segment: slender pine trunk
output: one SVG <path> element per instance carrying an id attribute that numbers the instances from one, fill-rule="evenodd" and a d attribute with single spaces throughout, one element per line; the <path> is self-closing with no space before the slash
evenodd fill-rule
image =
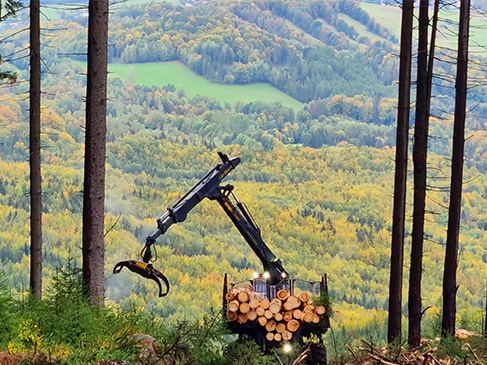
<path id="1" fill-rule="evenodd" d="M 428 95 L 427 86 L 427 63 L 428 57 L 427 53 L 428 37 L 428 12 L 429 0 L 421 0 L 419 14 L 419 36 L 417 70 L 417 88 L 413 155 L 414 175 L 413 227 L 412 232 L 411 258 L 408 303 L 409 320 L 408 343 L 410 347 L 415 347 L 419 346 L 421 337 L 421 306 L 422 302 L 421 295 L 422 262 L 423 250 L 424 226 L 424 221 L 426 190 L 426 179 L 427 173 L 426 166 L 427 144 L 427 138 L 428 134 L 427 123 L 428 116 L 427 111 L 427 99 Z"/>
<path id="2" fill-rule="evenodd" d="M 461 203 L 463 175 L 464 143 L 466 113 L 467 91 L 468 45 L 469 34 L 470 0 L 461 0 L 460 5 L 460 15 L 456 83 L 455 85 L 456 91 L 454 121 L 450 197 L 449 213 L 443 281 L 443 305 L 442 328 L 442 336 L 449 336 L 454 335 L 455 331 L 456 299 L 457 285 L 456 277 L 458 260 L 458 243 L 460 223 Z"/>
<path id="3" fill-rule="evenodd" d="M 401 342 L 402 322 L 402 298 L 403 264 L 406 193 L 408 150 L 409 119 L 410 111 L 411 64 L 412 50 L 412 33 L 414 0 L 403 0 L 402 11 L 401 43 L 400 58 L 399 81 L 398 109 L 396 143 L 396 164 L 394 190 L 393 223 L 392 229 L 391 258 L 389 293 L 388 342 L 389 344 Z"/>
<path id="4" fill-rule="evenodd" d="M 106 110 L 107 76 L 108 17 L 108 11 L 109 7 L 108 0 L 89 0 L 89 7 L 87 83 L 86 111 L 85 173 L 84 178 L 83 211 L 83 278 L 92 304 L 98 304 L 103 305 L 105 291 L 104 282 L 104 215 L 105 181 L 106 139 Z"/>
<path id="5" fill-rule="evenodd" d="M 31 293 L 41 300 L 42 296 L 42 209 L 41 166 L 40 116 L 41 84 L 40 34 L 40 0 L 31 0 L 30 7 L 30 84 L 29 99 L 30 103 L 29 110 L 30 136 L 30 190 L 31 212 L 30 222 L 31 230 L 31 244 L 30 287 Z"/>

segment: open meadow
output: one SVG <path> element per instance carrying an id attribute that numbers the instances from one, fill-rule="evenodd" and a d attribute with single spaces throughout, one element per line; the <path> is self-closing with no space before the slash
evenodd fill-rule
<path id="1" fill-rule="evenodd" d="M 297 111 L 302 110 L 303 104 L 293 98 L 270 85 L 261 83 L 241 85 L 226 85 L 213 83 L 193 72 L 180 62 L 166 62 L 162 63 L 109 64 L 110 77 L 118 77 L 124 80 L 133 80 L 133 82 L 149 86 L 161 86 L 171 84 L 175 86 L 176 90 L 183 88 L 185 94 L 189 96 L 202 95 L 216 99 L 222 104 L 227 103 L 232 106 L 237 101 L 245 103 L 264 101 L 270 103 L 280 103 L 284 106 L 290 107 Z"/>

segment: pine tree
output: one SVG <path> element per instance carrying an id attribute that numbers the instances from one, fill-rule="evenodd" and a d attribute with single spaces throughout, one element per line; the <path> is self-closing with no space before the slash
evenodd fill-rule
<path id="1" fill-rule="evenodd" d="M 83 278 L 93 304 L 102 304 L 104 297 L 104 214 L 105 186 L 106 134 L 107 62 L 108 30 L 108 0 L 89 0 L 88 40 L 87 91 L 86 102 L 86 125 L 85 164 L 83 202 Z"/>
<path id="2" fill-rule="evenodd" d="M 460 15 L 457 66 L 456 85 L 455 83 L 456 93 L 454 119 L 453 144 L 450 195 L 449 215 L 447 233 L 446 252 L 445 257 L 443 281 L 443 301 L 442 336 L 452 336 L 455 332 L 456 298 L 457 286 L 456 276 L 458 261 L 458 244 L 460 224 L 463 175 L 463 168 L 465 133 L 467 89 L 468 49 L 469 29 L 470 7 L 470 0 L 461 0 L 460 5 Z"/>
<path id="3" fill-rule="evenodd" d="M 40 123 L 41 78 L 40 37 L 40 0 L 31 0 L 30 7 L 30 90 L 29 95 L 30 105 L 29 110 L 30 132 L 30 190 L 31 212 L 30 222 L 31 228 L 31 245 L 30 249 L 31 253 L 30 280 L 30 290 L 39 300 L 42 296 L 42 221 L 41 154 Z"/>
<path id="4" fill-rule="evenodd" d="M 404 234 L 406 196 L 409 122 L 410 106 L 412 28 L 414 4 L 414 0 L 404 0 L 402 10 L 401 46 L 400 55 L 400 63 L 398 109 L 396 144 L 396 164 L 394 190 L 393 225 L 392 229 L 391 260 L 389 295 L 388 341 L 389 342 L 400 342 L 402 329 L 402 289 L 403 267 Z"/>

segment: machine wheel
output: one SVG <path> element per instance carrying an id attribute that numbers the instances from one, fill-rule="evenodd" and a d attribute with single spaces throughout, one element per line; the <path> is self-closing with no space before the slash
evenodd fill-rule
<path id="1" fill-rule="evenodd" d="M 308 357 L 306 359 L 306 364 L 309 365 L 326 365 L 327 363 L 327 355 L 326 348 L 324 345 L 316 344 L 311 344 Z"/>

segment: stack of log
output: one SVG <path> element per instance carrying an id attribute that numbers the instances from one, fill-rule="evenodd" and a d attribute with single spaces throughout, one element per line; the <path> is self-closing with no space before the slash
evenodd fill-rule
<path id="1" fill-rule="evenodd" d="M 231 322 L 235 321 L 241 324 L 249 322 L 253 322 L 265 328 L 267 332 L 266 339 L 269 341 L 276 341 L 291 340 L 294 332 L 296 332 L 303 323 L 319 323 L 326 311 L 324 306 L 315 306 L 309 301 L 310 297 L 309 292 L 305 291 L 300 292 L 297 296 L 290 295 L 288 291 L 283 289 L 277 292 L 277 297 L 271 300 L 263 298 L 257 293 L 248 288 L 234 288 L 226 293 L 227 307 L 227 319 Z"/>

